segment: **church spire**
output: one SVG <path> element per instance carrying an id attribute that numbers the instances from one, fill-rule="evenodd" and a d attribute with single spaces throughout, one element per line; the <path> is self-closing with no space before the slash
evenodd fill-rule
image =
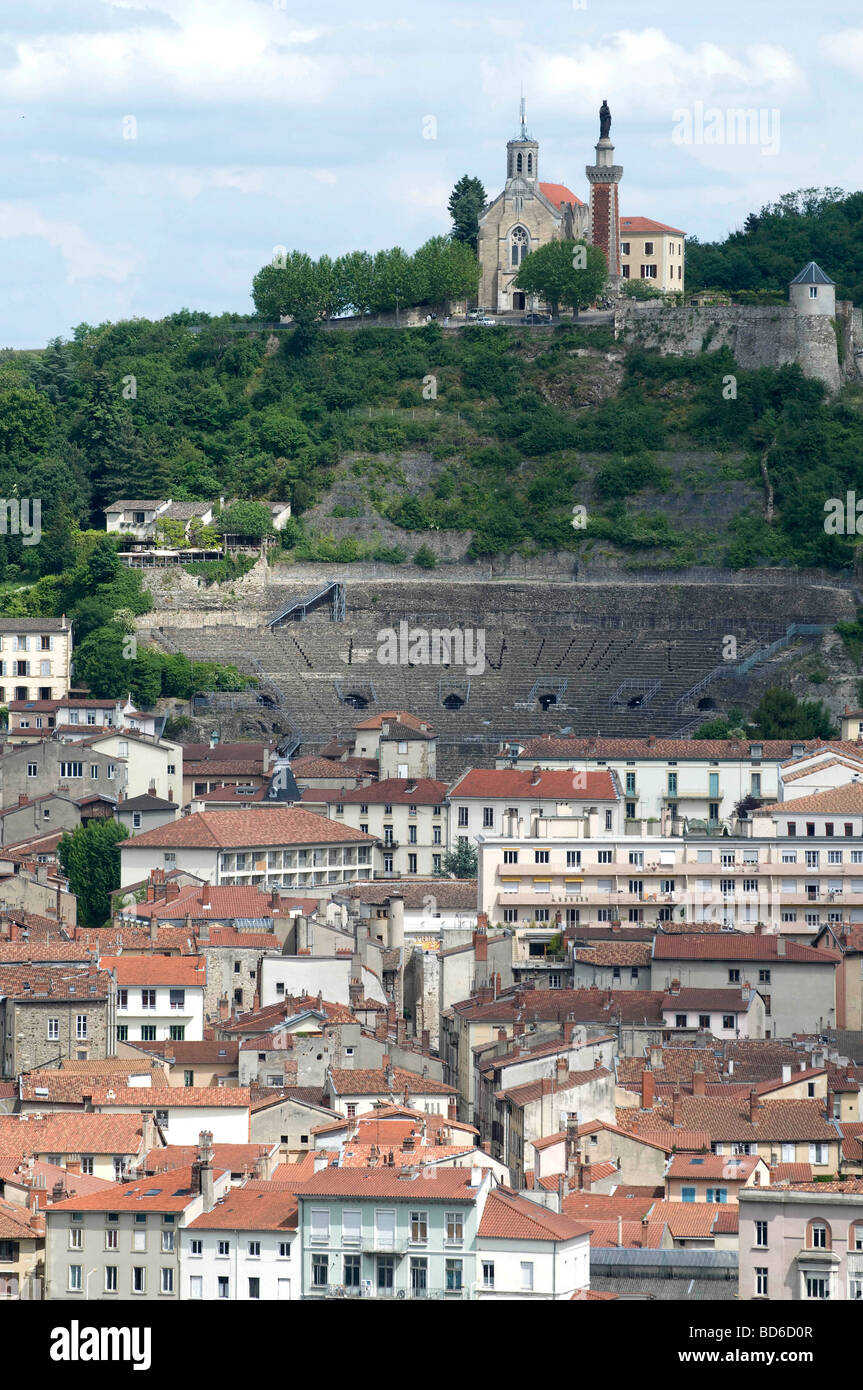
<path id="1" fill-rule="evenodd" d="M 507 143 L 507 181 L 518 179 L 530 184 L 536 184 L 538 177 L 538 142 L 530 135 L 526 123 L 526 101 L 522 90 L 519 108 L 519 126 L 516 136 Z"/>

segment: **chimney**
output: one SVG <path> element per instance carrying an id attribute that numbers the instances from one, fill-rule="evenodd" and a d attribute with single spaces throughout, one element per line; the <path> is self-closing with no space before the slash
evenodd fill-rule
<path id="1" fill-rule="evenodd" d="M 676 979 L 672 979 L 670 986 L 670 992 L 672 995 L 676 995 L 680 993 L 680 983 L 679 979 L 674 978 Z"/>
<path id="2" fill-rule="evenodd" d="M 428 1053 L 430 1050 L 430 1029 L 422 1029 L 421 1034 L 421 1048 L 424 1053 Z"/>
<path id="3" fill-rule="evenodd" d="M 764 931 L 764 926 L 763 922 L 758 921 L 755 926 L 755 935 L 758 937 L 762 936 Z"/>
<path id="4" fill-rule="evenodd" d="M 405 1018 L 398 1018 L 396 1028 L 397 1043 L 400 1047 L 404 1045 L 406 1041 L 406 1032 L 407 1026 Z"/>
<path id="5" fill-rule="evenodd" d="M 776 949 L 777 957 L 784 958 L 786 955 L 786 938 L 778 934 L 776 942 Z"/>
<path id="6" fill-rule="evenodd" d="M 641 1081 L 641 1109 L 652 1109 L 655 1102 L 655 1083 L 653 1073 L 650 1068 L 646 1067 L 642 1070 Z"/>
<path id="7" fill-rule="evenodd" d="M 782 1064 L 782 1080 L 783 1084 L 788 1084 L 791 1080 L 792 1069 L 790 1064 Z"/>
<path id="8" fill-rule="evenodd" d="M 577 1185 L 580 1190 L 590 1192 L 592 1182 L 590 1165 L 580 1161 L 577 1170 Z"/>
<path id="9" fill-rule="evenodd" d="M 364 996 L 362 980 L 353 976 L 349 981 L 349 1007 L 354 1010 L 360 1007 Z"/>
<path id="10" fill-rule="evenodd" d="M 215 1204 L 213 1164 L 214 1153 L 213 1146 L 213 1136 L 211 1131 L 200 1131 L 199 1138 L 198 1160 L 200 1180 L 200 1190 L 203 1197 L 203 1207 L 205 1213 L 211 1211 Z"/>
<path id="11" fill-rule="evenodd" d="M 230 1010 L 229 1001 L 227 996 L 222 996 L 219 1000 L 219 1019 L 222 1023 L 228 1021 L 230 1017 Z"/>
<path id="12" fill-rule="evenodd" d="M 447 1119 L 450 1121 L 457 1121 L 457 1102 L 452 1098 L 448 1103 L 447 1112 Z"/>
<path id="13" fill-rule="evenodd" d="M 384 1060 L 385 1081 L 386 1089 L 391 1093 L 394 1087 L 394 1070 L 388 1055 L 385 1054 Z"/>
<path id="14" fill-rule="evenodd" d="M 566 1057 L 560 1056 L 556 1060 L 557 1078 L 558 1082 L 565 1078 L 569 1070 L 568 1061 Z"/>
<path id="15" fill-rule="evenodd" d="M 208 943 L 210 940 L 210 924 L 209 919 L 205 917 L 199 921 L 198 929 L 197 933 L 199 941 Z"/>
<path id="16" fill-rule="evenodd" d="M 562 1173 L 558 1175 L 558 1195 L 559 1211 L 563 1214 L 564 1201 L 566 1193 L 566 1176 Z"/>
<path id="17" fill-rule="evenodd" d="M 156 1145 L 156 1136 L 154 1114 L 153 1110 L 144 1108 L 141 1112 L 142 1122 L 142 1146 L 145 1154 L 150 1152 Z"/>
<path id="18" fill-rule="evenodd" d="M 756 1123 L 760 1117 L 760 1112 L 762 1108 L 762 1103 L 754 1087 L 750 1090 L 749 1097 L 749 1117 L 752 1124 Z"/>
<path id="19" fill-rule="evenodd" d="M 705 1072 L 701 1069 L 695 1069 L 692 1073 L 692 1092 L 693 1096 L 705 1096 L 706 1092 L 706 1079 Z"/>
<path id="20" fill-rule="evenodd" d="M 680 1086 L 675 1084 L 673 1093 L 672 1110 L 672 1122 L 673 1126 L 678 1127 L 682 1124 L 682 1114 Z"/>
<path id="21" fill-rule="evenodd" d="M 316 1154 L 313 1161 L 315 1174 L 327 1168 L 328 1164 L 326 1153 L 322 1152 Z"/>
<path id="22" fill-rule="evenodd" d="M 201 894 L 201 906 L 206 909 L 211 907 L 211 895 L 209 882 L 207 882 L 202 885 Z"/>
<path id="23" fill-rule="evenodd" d="M 384 1040 L 388 1037 L 387 1015 L 383 1012 L 379 1012 L 376 1017 L 375 1024 L 375 1037 L 379 1040 Z"/>
<path id="24" fill-rule="evenodd" d="M 477 928 L 473 934 L 473 942 L 475 962 L 487 962 L 488 958 L 487 941 L 487 934 L 485 930 Z"/>
<path id="25" fill-rule="evenodd" d="M 530 786 L 534 787 L 538 785 L 541 779 L 541 768 L 537 765 L 533 768 L 530 782 Z"/>
<path id="26" fill-rule="evenodd" d="M 623 1248 L 622 1221 L 622 1216 L 618 1215 L 617 1219 L 618 1235 L 617 1244 L 619 1248 Z"/>
<path id="27" fill-rule="evenodd" d="M 572 1044 L 576 1026 L 576 1022 L 572 1020 L 566 1020 L 563 1025 L 563 1040 L 565 1044 Z"/>
<path id="28" fill-rule="evenodd" d="M 149 925 L 149 940 L 153 945 L 158 941 L 158 918 L 155 911 L 150 914 Z"/>

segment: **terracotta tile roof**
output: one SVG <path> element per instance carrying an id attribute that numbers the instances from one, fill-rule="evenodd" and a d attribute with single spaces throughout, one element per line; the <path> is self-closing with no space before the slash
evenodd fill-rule
<path id="1" fill-rule="evenodd" d="M 130 907 L 130 911 L 148 920 L 155 914 L 158 920 L 172 919 L 181 925 L 187 915 L 192 917 L 194 924 L 205 919 L 214 924 L 226 925 L 236 918 L 253 919 L 270 918 L 273 914 L 271 893 L 252 886 L 222 885 L 191 885 L 180 889 L 179 894 L 171 897 L 157 896 L 153 902 L 142 902 Z M 299 897 L 288 892 L 277 896 L 277 903 L 282 912 L 287 913 L 294 904 L 306 907 L 317 907 L 319 899 Z M 204 906 L 205 892 L 209 906 Z"/>
<path id="2" fill-rule="evenodd" d="M 352 804 L 362 804 L 443 805 L 447 794 L 447 784 L 442 781 L 425 778 L 390 778 L 357 788 L 308 788 L 302 791 L 302 800 Z"/>
<path id="3" fill-rule="evenodd" d="M 539 189 L 548 200 L 557 208 L 563 203 L 579 206 L 584 206 L 583 201 L 566 186 L 560 183 L 540 182 Z"/>
<path id="4" fill-rule="evenodd" d="M 658 1067 L 651 1064 L 649 1068 L 652 1072 L 655 1084 L 670 1083 L 691 1084 L 692 1074 L 694 1070 L 703 1070 L 706 1081 L 718 1082 L 722 1079 L 714 1054 L 711 1048 L 692 1048 L 667 1046 L 660 1049 L 662 1065 Z M 642 1073 L 647 1066 L 645 1059 L 640 1057 L 618 1059 L 618 1084 L 640 1086 Z"/>
<path id="5" fill-rule="evenodd" d="M 522 1047 L 516 1046 L 511 1050 L 499 1055 L 490 1053 L 478 1060 L 479 1070 L 483 1076 L 490 1076 L 497 1070 L 519 1062 L 529 1063 L 532 1059 L 566 1053 L 572 1049 L 572 1044 L 566 1042 L 562 1039 L 555 1039 L 550 1041 Z M 494 1048 L 495 1042 L 476 1045 L 474 1051 L 479 1054 L 486 1048 Z"/>
<path id="6" fill-rule="evenodd" d="M 625 1023 L 651 1023 L 662 1026 L 662 991 L 620 990 L 574 989 L 508 991 L 495 1000 L 484 1004 L 474 997 L 452 1005 L 453 1012 L 470 1021 L 492 1021 L 506 1024 L 520 1019 L 524 1021 L 564 1021 L 572 1017 L 579 1022 L 596 1022 L 607 1023 L 618 1018 Z"/>
<path id="7" fill-rule="evenodd" d="M 345 1140 L 337 1162 L 341 1168 L 373 1166 L 379 1162 L 391 1168 L 405 1168 L 420 1164 L 436 1163 L 442 1160 L 469 1155 L 475 1152 L 475 1145 L 447 1145 L 431 1143 L 417 1136 L 415 1143 L 409 1147 L 372 1143 L 359 1143 L 354 1140 Z"/>
<path id="8" fill-rule="evenodd" d="M 790 763 L 783 764 L 782 782 L 787 784 L 805 777 L 820 774 L 823 770 L 835 766 L 843 766 L 855 770 L 863 764 L 860 759 L 853 759 L 849 757 L 835 758 L 824 759 L 814 764 L 807 760 L 807 765 L 799 768 L 796 772 L 785 771 L 786 767 L 794 766 L 799 760 L 794 760 Z M 782 802 L 773 804 L 784 807 L 787 803 Z"/>
<path id="9" fill-rule="evenodd" d="M 36 1213 L 31 1214 L 26 1206 L 16 1205 L 0 1199 L 0 1238 L 7 1240 L 42 1240 L 44 1236 L 44 1217 Z"/>
<path id="10" fill-rule="evenodd" d="M 403 710 L 385 710 L 356 723 L 352 727 L 356 730 L 370 730 L 381 729 L 384 722 L 396 721 L 401 723 L 413 732 L 420 732 L 424 723 L 428 729 L 428 722 L 413 714 Z"/>
<path id="11" fill-rule="evenodd" d="M 210 848 L 224 850 L 298 844 L 328 844 L 345 842 L 369 844 L 376 843 L 375 837 L 336 822 L 315 813 L 295 808 L 272 807 L 264 814 L 246 817 L 233 811 L 195 812 L 178 820 L 132 837 L 124 843 L 124 847 Z"/>
<path id="12" fill-rule="evenodd" d="M 601 942 L 594 946 L 577 948 L 574 953 L 576 960 L 598 966 L 650 966 L 652 944 L 645 942 Z"/>
<path id="13" fill-rule="evenodd" d="M 823 1116 L 823 1101 L 804 1099 L 763 1100 L 754 1123 L 749 1120 L 749 1102 L 741 1098 L 726 1099 L 682 1095 L 680 1099 L 681 1128 L 709 1133 L 712 1142 L 723 1141 L 829 1141 L 838 1142 L 839 1136 L 836 1127 Z M 658 1127 L 666 1133 L 672 1106 L 663 1105 L 651 1111 L 630 1111 L 628 1124 L 626 1111 L 617 1111 L 620 1122 L 648 1134 Z"/>
<path id="14" fill-rule="evenodd" d="M 843 1193 L 853 1195 L 863 1194 L 863 1178 L 851 1178 L 843 1180 L 826 1182 L 819 1182 L 795 1184 L 795 1191 L 807 1191 L 820 1193 L 825 1192 Z"/>
<path id="15" fill-rule="evenodd" d="M 208 1213 L 202 1214 L 190 1223 L 190 1229 L 213 1230 L 261 1230 L 284 1231 L 296 1230 L 298 1206 L 296 1195 L 274 1186 L 270 1192 L 263 1189 L 268 1185 L 263 1181 L 252 1192 L 246 1188 L 234 1189 Z"/>
<path id="16" fill-rule="evenodd" d="M 590 1234 L 591 1224 L 576 1220 L 565 1214 L 559 1214 L 520 1196 L 510 1188 L 501 1185 L 494 1188 L 488 1193 L 477 1233 L 479 1239 L 546 1241 L 566 1241 Z"/>
<path id="17" fill-rule="evenodd" d="M 113 1187 L 113 1182 L 87 1174 L 70 1172 L 60 1166 L 39 1161 L 19 1160 L 12 1158 L 0 1158 L 0 1178 L 7 1186 L 27 1190 L 30 1178 L 44 1179 L 44 1185 L 34 1189 L 40 1206 L 45 1206 L 52 1195 L 53 1188 L 58 1182 L 63 1185 L 67 1195 L 82 1194 L 106 1190 Z"/>
<path id="18" fill-rule="evenodd" d="M 49 1209 L 53 1212 L 86 1211 L 182 1212 L 200 1195 L 193 1190 L 193 1172 L 191 1166 L 183 1166 L 150 1176 L 145 1176 L 130 1183 L 110 1183 L 110 1191 L 79 1195 L 55 1204 Z M 222 1171 L 214 1164 L 214 1177 L 220 1176 Z"/>
<path id="19" fill-rule="evenodd" d="M 544 1095 L 553 1092 L 557 1096 L 606 1077 L 610 1078 L 614 1075 L 608 1068 L 598 1067 L 589 1070 L 571 1071 L 555 1079 L 553 1085 L 549 1078 L 540 1078 L 497 1093 L 496 1099 L 506 1099 L 513 1107 L 521 1108 L 538 1100 Z"/>
<path id="20" fill-rule="evenodd" d="M 771 815 L 792 818 L 796 815 L 805 813 L 838 814 L 858 814 L 863 812 L 863 784 L 856 782 L 850 782 L 822 792 L 761 806 L 755 813 L 759 816 Z"/>
<path id="21" fill-rule="evenodd" d="M 231 743 L 220 743 L 212 746 L 208 743 L 190 743 L 183 746 L 184 761 L 199 761 L 208 762 L 218 760 L 221 756 L 262 762 L 265 752 L 272 754 L 277 750 L 275 742 L 238 741 Z"/>
<path id="22" fill-rule="evenodd" d="M 674 993 L 667 992 L 663 999 L 663 1010 L 671 1012 L 676 1010 L 689 1011 L 740 1013 L 747 1013 L 751 1004 L 751 997 L 745 997 L 740 989 L 704 988 L 682 989 Z M 758 991 L 752 991 L 753 996 Z"/>
<path id="23" fill-rule="evenodd" d="M 655 1196 L 622 1196 L 590 1192 L 574 1191 L 564 1198 L 564 1213 L 578 1220 L 616 1221 L 619 1215 L 624 1219 L 641 1222 L 642 1217 L 646 1215 L 656 1203 Z"/>
<path id="24" fill-rule="evenodd" d="M 9 965 L 0 970 L 0 998 L 5 997 L 21 1000 L 78 999 L 92 1003 L 101 1002 L 108 998 L 113 988 L 112 978 L 107 972 L 99 970 L 92 974 L 85 970 L 76 970 L 74 964 L 62 966 L 45 963 L 40 965 L 28 966 Z"/>
<path id="25" fill-rule="evenodd" d="M 807 1163 L 780 1163 L 772 1166 L 771 1171 L 771 1185 L 776 1185 L 782 1183 L 795 1183 L 799 1182 L 806 1183 L 812 1181 L 812 1166 Z"/>
<path id="26" fill-rule="evenodd" d="M 649 218 L 637 216 L 639 217 L 620 217 L 620 224 L 621 237 L 626 233 L 659 232 L 669 232 L 682 237 L 687 235 L 681 230 L 653 220 Z"/>
<path id="27" fill-rule="evenodd" d="M 257 1162 L 267 1157 L 274 1146 L 260 1143 L 219 1143 L 212 1144 L 214 1168 L 227 1169 L 233 1174 L 251 1172 Z M 161 1148 L 151 1149 L 144 1157 L 142 1171 L 148 1174 L 158 1173 L 182 1167 L 190 1166 L 198 1159 L 198 1145 L 168 1145 Z"/>
<path id="28" fill-rule="evenodd" d="M 119 986 L 175 986 L 205 988 L 207 975 L 205 963 L 196 957 L 186 956 L 138 955 L 125 955 L 119 956 L 104 956 L 99 960 L 102 968 L 114 972 Z"/>
<path id="29" fill-rule="evenodd" d="M 95 1108 L 134 1105 L 136 1109 L 179 1107 L 241 1107 L 250 1105 L 249 1088 L 229 1087 L 127 1086 L 111 1078 L 97 1079 L 74 1071 L 32 1071 L 21 1078 L 20 1093 L 22 1101 L 52 1103 L 83 1103 L 83 1096 L 90 1095 Z M 38 1093 L 48 1091 L 47 1097 Z"/>
<path id="30" fill-rule="evenodd" d="M 339 899 L 348 898 L 371 904 L 380 904 L 395 893 L 403 896 L 406 909 L 423 907 L 430 893 L 434 896 L 439 907 L 459 907 L 477 910 L 477 879 L 456 880 L 436 878 L 403 880 L 395 879 L 377 880 L 353 883 L 335 890 L 333 896 Z"/>
<path id="31" fill-rule="evenodd" d="M 365 772 L 377 771 L 378 765 L 376 759 L 354 758 L 343 759 L 329 758 L 319 755 L 307 755 L 291 760 L 291 769 L 295 778 L 299 782 L 307 778 L 345 779 L 354 780 Z"/>
<path id="32" fill-rule="evenodd" d="M 470 1186 L 471 1168 L 439 1168 L 432 1170 L 422 1167 L 410 1177 L 408 1170 L 385 1171 L 379 1167 L 373 1169 L 361 1168 L 342 1169 L 331 1166 L 313 1175 L 298 1194 L 301 1199 L 327 1196 L 338 1197 L 343 1196 L 374 1199 L 378 1198 L 432 1201 L 451 1201 L 471 1203 L 475 1201 L 477 1189 Z"/>
<path id="33" fill-rule="evenodd" d="M 83 945 L 52 938 L 46 941 L 32 940 L 25 942 L 0 942 L 0 968 L 10 964 L 26 964 L 76 962 L 87 964 L 91 958 L 88 949 Z M 0 972 L 0 985 L 3 978 Z"/>
<path id="34" fill-rule="evenodd" d="M 667 1178 L 681 1178 L 719 1180 L 731 1182 L 746 1182 L 760 1162 L 757 1156 L 739 1157 L 730 1157 L 708 1154 L 699 1157 L 688 1153 L 675 1153 L 672 1157 L 666 1173 Z"/>
<path id="35" fill-rule="evenodd" d="M 163 1080 L 167 1085 L 167 1074 L 164 1064 L 158 1059 L 142 1056 L 139 1060 L 132 1058 L 114 1057 L 103 1059 L 81 1059 L 65 1058 L 60 1061 L 60 1071 L 85 1076 L 110 1076 L 115 1078 L 126 1077 L 150 1072 L 156 1084 Z"/>
<path id="36" fill-rule="evenodd" d="M 450 801 L 472 798 L 540 799 L 544 798 L 558 801 L 617 801 L 621 795 L 609 770 L 582 771 L 576 780 L 573 770 L 558 770 L 518 768 L 499 769 L 470 769 L 450 788 L 449 797 Z"/>
<path id="37" fill-rule="evenodd" d="M 840 959 L 839 952 L 817 949 L 783 938 L 784 955 L 780 956 L 777 949 L 779 937 L 771 933 L 756 934 L 728 933 L 720 935 L 677 935 L 671 938 L 657 933 L 654 943 L 653 960 L 687 960 L 694 959 L 717 960 L 787 961 L 791 963 L 832 964 Z"/>
<path id="38" fill-rule="evenodd" d="M 623 1219 L 620 1223 L 615 1219 L 592 1221 L 593 1229 L 590 1241 L 591 1248 L 661 1249 L 663 1244 L 664 1226 L 663 1222 L 646 1222 Z"/>
<path id="39" fill-rule="evenodd" d="M 0 1153 L 19 1156 L 28 1153 L 138 1154 L 142 1143 L 142 1120 L 140 1114 L 108 1114 L 73 1112 L 68 1111 L 36 1115 L 0 1115 Z"/>
<path id="40" fill-rule="evenodd" d="M 666 739 L 646 737 L 626 738 L 606 738 L 591 736 L 567 737 L 543 736 L 526 740 L 520 747 L 519 759 L 523 760 L 548 758 L 597 758 L 622 757 L 630 759 L 671 760 L 723 761 L 751 761 L 750 741 L 733 739 L 719 740 Z M 808 753 L 825 747 L 853 749 L 859 745 L 835 740 L 826 745 L 821 740 L 761 740 L 763 763 L 792 757 L 792 750 L 800 744 Z"/>
<path id="41" fill-rule="evenodd" d="M 411 1095 L 456 1095 L 456 1088 L 447 1084 L 398 1067 L 393 1067 L 392 1083 L 388 1085 L 386 1069 L 330 1069 L 329 1074 L 335 1094 L 339 1096 L 352 1095 L 383 1095 L 403 1093 L 406 1088 Z"/>
<path id="42" fill-rule="evenodd" d="M 663 1221 L 674 1239 L 692 1238 L 709 1239 L 714 1233 L 714 1225 L 718 1215 L 725 1214 L 724 1221 L 728 1222 L 728 1214 L 737 1210 L 725 1204 L 715 1204 L 703 1202 L 690 1203 L 674 1201 L 656 1201 L 650 1216 L 651 1224 Z"/>
<path id="43" fill-rule="evenodd" d="M 284 1101 L 295 1101 L 299 1103 L 312 1105 L 322 1110 L 329 1110 L 322 1087 L 317 1086 L 285 1085 L 277 1088 L 268 1088 L 257 1086 L 251 1086 L 252 1103 L 251 1108 L 256 1111 Z"/>

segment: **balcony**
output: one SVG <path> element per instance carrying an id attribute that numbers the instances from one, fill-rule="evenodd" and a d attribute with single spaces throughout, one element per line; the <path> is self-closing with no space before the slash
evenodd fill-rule
<path id="1" fill-rule="evenodd" d="M 364 1254 L 372 1254 L 393 1255 L 399 1257 L 405 1256 L 408 1246 L 408 1238 L 404 1236 L 374 1232 L 369 1234 L 363 1234 L 359 1247 Z"/>
<path id="2" fill-rule="evenodd" d="M 469 1291 L 465 1288 L 448 1290 L 438 1287 L 415 1290 L 411 1288 L 379 1288 L 370 1281 L 365 1281 L 364 1285 L 358 1286 L 353 1285 L 349 1286 L 332 1284 L 310 1288 L 304 1297 L 324 1299 L 363 1298 L 388 1300 L 426 1300 L 433 1299 L 464 1300 L 469 1298 Z"/>

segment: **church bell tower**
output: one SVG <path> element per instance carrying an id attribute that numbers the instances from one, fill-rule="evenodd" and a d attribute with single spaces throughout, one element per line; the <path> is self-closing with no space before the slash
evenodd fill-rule
<path id="1" fill-rule="evenodd" d="M 507 142 L 507 160 L 506 189 L 507 193 L 518 191 L 514 188 L 519 182 L 528 186 L 524 191 L 534 192 L 538 183 L 538 142 L 532 138 L 526 128 L 525 100 L 522 96 L 520 106 L 520 128 L 518 134 Z"/>

